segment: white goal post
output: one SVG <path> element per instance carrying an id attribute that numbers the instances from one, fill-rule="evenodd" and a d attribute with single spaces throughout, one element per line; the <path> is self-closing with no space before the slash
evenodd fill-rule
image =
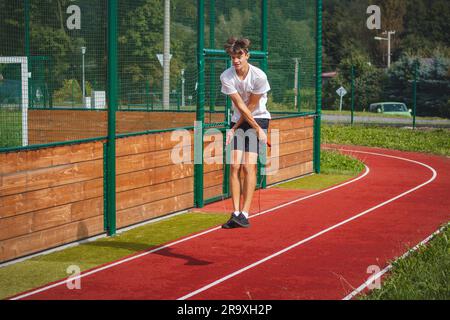
<path id="1" fill-rule="evenodd" d="M 28 64 L 27 57 L 4 57 L 0 56 L 0 64 L 21 64 L 21 100 L 22 122 L 22 146 L 28 146 L 28 106 L 29 102 L 28 83 L 29 76 L 28 69 Z"/>

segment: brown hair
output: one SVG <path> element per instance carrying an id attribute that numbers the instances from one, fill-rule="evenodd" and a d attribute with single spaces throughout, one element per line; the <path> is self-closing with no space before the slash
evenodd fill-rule
<path id="1" fill-rule="evenodd" d="M 238 39 L 234 37 L 230 37 L 224 46 L 226 52 L 230 55 L 240 54 L 244 53 L 248 53 L 250 44 L 251 44 L 250 40 L 246 38 L 242 38 Z"/>

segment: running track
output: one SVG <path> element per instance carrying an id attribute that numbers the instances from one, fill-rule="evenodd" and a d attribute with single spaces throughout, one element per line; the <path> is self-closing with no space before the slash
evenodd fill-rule
<path id="1" fill-rule="evenodd" d="M 65 281 L 57 282 L 15 297 L 19 299 L 342 299 L 368 279 L 367 268 L 372 265 L 384 268 L 393 260 L 427 237 L 450 219 L 450 158 L 422 154 L 352 146 L 330 146 L 360 159 L 366 164 L 366 171 L 355 179 L 324 192 L 307 194 L 299 192 L 297 196 L 298 201 L 288 204 L 294 198 L 295 192 L 287 190 L 285 199 L 280 201 L 280 193 L 270 189 L 263 190 L 261 197 L 274 206 L 274 197 L 280 207 L 252 216 L 251 228 L 226 230 L 215 228 L 172 243 L 84 273 L 81 279 L 81 290 L 68 290 Z"/>

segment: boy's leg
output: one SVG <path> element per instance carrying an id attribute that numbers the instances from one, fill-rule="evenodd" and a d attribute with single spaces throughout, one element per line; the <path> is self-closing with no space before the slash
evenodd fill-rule
<path id="1" fill-rule="evenodd" d="M 230 167 L 230 185 L 233 207 L 233 211 L 241 211 L 240 199 L 241 195 L 241 182 L 239 174 L 244 153 L 242 150 L 233 150 L 231 154 L 232 160 Z"/>
<path id="2" fill-rule="evenodd" d="M 231 215 L 230 219 L 226 223 L 222 225 L 222 228 L 227 229 L 238 227 L 238 225 L 235 221 L 236 216 L 240 214 L 240 207 L 242 206 L 242 202 L 240 200 L 242 187 L 241 186 L 241 182 L 239 173 L 241 168 L 241 164 L 243 156 L 243 150 L 233 150 L 231 154 L 230 175 L 230 187 L 233 206 L 234 211 Z"/>
<path id="3" fill-rule="evenodd" d="M 253 152 L 245 152 L 244 157 L 243 171 L 244 173 L 243 204 L 242 211 L 249 213 L 254 192 L 256 186 L 256 182 L 257 160 L 258 154 Z"/>

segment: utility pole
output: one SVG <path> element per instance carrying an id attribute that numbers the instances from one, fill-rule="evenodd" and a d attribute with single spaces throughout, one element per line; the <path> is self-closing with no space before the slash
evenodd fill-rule
<path id="1" fill-rule="evenodd" d="M 390 68 L 391 60 L 391 35 L 395 34 L 395 31 L 385 31 L 381 34 L 387 34 L 387 38 L 379 37 L 378 36 L 374 37 L 375 40 L 386 41 L 388 41 L 388 68 Z"/>
<path id="2" fill-rule="evenodd" d="M 81 47 L 82 57 L 82 99 L 83 107 L 86 107 L 86 100 L 85 79 L 85 61 L 86 47 Z"/>
<path id="3" fill-rule="evenodd" d="M 182 88 L 181 89 L 182 93 L 181 91 L 182 97 L 182 104 L 181 102 L 182 107 L 185 107 L 185 76 L 184 78 L 185 69 L 183 69 L 181 70 L 181 74 Z"/>

